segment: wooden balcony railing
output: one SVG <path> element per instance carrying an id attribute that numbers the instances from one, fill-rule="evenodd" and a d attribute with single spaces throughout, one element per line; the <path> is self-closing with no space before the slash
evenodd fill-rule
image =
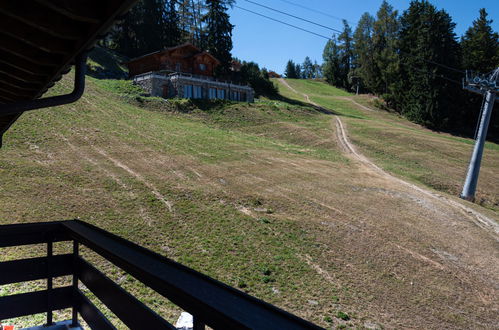
<path id="1" fill-rule="evenodd" d="M 47 325 L 53 324 L 53 310 L 72 308 L 72 326 L 79 326 L 78 316 L 82 317 L 91 329 L 115 329 L 115 327 L 78 287 L 79 281 L 130 329 L 175 329 L 175 327 L 101 272 L 82 257 L 79 253 L 80 246 L 84 246 L 97 253 L 186 311 L 193 315 L 194 329 L 204 329 L 206 325 L 214 329 L 320 329 L 316 325 L 242 292 L 133 243 L 89 224 L 76 220 L 54 222 L 5 225 L 0 226 L 0 248 L 33 244 L 47 244 L 46 256 L 27 259 L 0 262 L 0 285 L 36 280 L 46 280 L 46 290 L 32 292 L 0 297 L 0 320 L 46 312 Z M 73 251 L 69 254 L 53 255 L 53 243 L 61 241 L 73 241 Z M 57 288 L 53 288 L 53 278 L 72 274 L 72 285 Z"/>

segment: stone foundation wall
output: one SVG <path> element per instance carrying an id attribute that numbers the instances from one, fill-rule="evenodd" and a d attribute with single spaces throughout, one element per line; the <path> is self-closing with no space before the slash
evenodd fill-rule
<path id="1" fill-rule="evenodd" d="M 244 93 L 246 99 L 241 99 L 242 102 L 254 102 L 254 92 L 252 88 L 248 86 L 237 85 L 225 82 L 201 79 L 193 77 L 179 75 L 173 76 L 164 76 L 152 73 L 134 79 L 134 83 L 140 86 L 148 93 L 152 96 L 171 98 L 169 97 L 177 97 L 184 98 L 184 85 L 202 86 L 202 98 L 209 99 L 209 89 L 212 88 L 225 90 L 225 99 L 231 99 L 231 92 L 237 92 Z"/>

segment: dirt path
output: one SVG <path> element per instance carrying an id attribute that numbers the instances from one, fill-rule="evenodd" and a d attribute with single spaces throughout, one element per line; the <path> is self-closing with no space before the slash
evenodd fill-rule
<path id="1" fill-rule="evenodd" d="M 423 188 L 394 176 L 383 170 L 362 154 L 356 150 L 355 146 L 349 141 L 345 126 L 338 116 L 334 116 L 335 123 L 336 127 L 337 139 L 341 147 L 352 159 L 356 161 L 367 170 L 373 172 L 398 185 L 405 186 L 425 197 L 427 202 L 432 203 L 426 199 L 429 199 L 433 201 L 442 202 L 446 205 L 451 207 L 457 210 L 467 218 L 473 221 L 476 225 L 485 230 L 496 240 L 499 241 L 499 225 L 496 221 L 473 209 L 464 205 L 459 202 L 428 189 Z M 279 81 L 292 91 L 304 97 L 306 101 L 315 106 L 321 108 L 321 106 L 311 100 L 307 94 L 299 92 L 288 84 L 286 80 L 280 78 Z M 372 111 L 373 110 L 359 104 L 352 99 L 344 96 L 343 99 L 351 101 L 366 110 Z M 419 196 L 415 196 L 417 200 Z"/>

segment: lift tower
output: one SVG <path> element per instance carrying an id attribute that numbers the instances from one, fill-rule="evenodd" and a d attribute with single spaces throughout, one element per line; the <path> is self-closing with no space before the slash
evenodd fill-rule
<path id="1" fill-rule="evenodd" d="M 482 107 L 479 122 L 479 126 L 475 144 L 471 158 L 462 192 L 460 197 L 464 199 L 472 201 L 475 197 L 475 193 L 479 174 L 481 161 L 491 115 L 496 99 L 496 95 L 499 91 L 499 68 L 498 68 L 488 74 L 483 75 L 468 71 L 466 73 L 466 77 L 463 82 L 463 88 L 470 91 L 485 96 L 485 101 Z"/>

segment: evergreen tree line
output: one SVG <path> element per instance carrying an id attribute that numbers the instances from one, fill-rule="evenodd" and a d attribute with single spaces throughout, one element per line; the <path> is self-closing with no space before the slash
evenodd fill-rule
<path id="1" fill-rule="evenodd" d="M 439 10 L 426 0 L 413 0 L 408 8 L 400 16 L 387 1 L 383 1 L 375 17 L 368 13 L 363 14 L 354 32 L 347 22 L 343 21 L 343 32 L 337 36 L 333 36 L 324 49 L 322 71 L 327 82 L 341 88 L 352 90 L 357 88 L 357 84 L 361 91 L 381 96 L 388 106 L 403 115 L 410 120 L 436 130 L 445 130 L 473 136 L 482 101 L 482 97 L 463 90 L 460 83 L 464 75 L 464 70 L 472 70 L 487 73 L 499 66 L 499 34 L 493 31 L 486 10 L 481 8 L 478 17 L 459 41 L 454 31 L 455 24 L 449 14 L 444 10 Z M 499 114 L 495 110 L 489 131 L 489 136 L 497 140 L 499 136 Z M 286 70 L 293 74 L 292 66 L 288 63 Z"/>
<path id="2" fill-rule="evenodd" d="M 233 25 L 229 22 L 228 8 L 233 5 L 234 0 L 142 0 L 133 7 L 114 28 L 105 41 L 105 46 L 114 50 L 128 57 L 132 58 L 186 42 L 190 42 L 200 48 L 208 51 L 221 61 L 220 71 L 227 74 L 232 59 L 231 55 L 232 45 L 232 33 Z"/>
<path id="3" fill-rule="evenodd" d="M 286 78 L 303 79 L 318 79 L 323 77 L 322 72 L 322 66 L 315 61 L 312 63 L 311 59 L 307 56 L 304 61 L 301 65 L 291 60 L 287 62 L 284 74 L 285 74 Z"/>
<path id="4" fill-rule="evenodd" d="M 116 26 L 105 42 L 105 46 L 131 58 L 146 54 L 186 42 L 190 42 L 203 50 L 207 50 L 218 59 L 221 63 L 216 72 L 217 76 L 233 81 L 250 85 L 255 91 L 255 95 L 275 96 L 278 91 L 270 80 L 266 68 L 261 68 L 255 62 L 243 62 L 233 59 L 240 64 L 240 71 L 234 72 L 230 70 L 233 60 L 231 53 L 232 47 L 232 32 L 233 26 L 230 22 L 227 12 L 228 8 L 234 4 L 234 0 L 142 0 L 128 12 L 125 16 Z"/>

